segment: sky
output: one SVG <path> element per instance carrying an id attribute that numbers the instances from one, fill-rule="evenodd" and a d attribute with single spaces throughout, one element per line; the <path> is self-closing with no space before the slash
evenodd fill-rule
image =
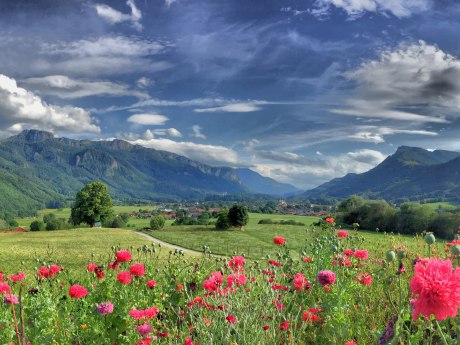
<path id="1" fill-rule="evenodd" d="M 431 149 L 460 150 L 460 40 L 460 2 L 453 0 L 98 0 L 0 0 L 0 139 L 32 128 L 50 131 L 60 136 L 78 139 L 104 140 L 121 139 L 150 148 L 170 151 L 213 166 L 248 167 L 268 177 L 308 190 L 333 178 L 369 170 L 404 145 Z"/>

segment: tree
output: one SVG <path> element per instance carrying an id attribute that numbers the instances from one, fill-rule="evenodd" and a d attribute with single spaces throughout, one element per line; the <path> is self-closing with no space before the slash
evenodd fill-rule
<path id="1" fill-rule="evenodd" d="M 96 222 L 103 222 L 112 216 L 112 201 L 108 191 L 107 185 L 101 182 L 95 181 L 84 186 L 82 190 L 77 193 L 75 202 L 71 209 L 71 220 L 74 225 L 78 225 L 83 222 L 93 227 Z"/>
<path id="2" fill-rule="evenodd" d="M 216 229 L 223 230 L 225 230 L 231 227 L 228 217 L 228 212 L 230 212 L 226 209 L 225 209 L 221 211 L 220 211 L 218 215 L 217 220 L 215 225 Z"/>
<path id="3" fill-rule="evenodd" d="M 198 218 L 198 221 L 200 225 L 205 225 L 207 227 L 209 225 L 211 217 L 210 213 L 208 211 L 204 211 Z"/>
<path id="4" fill-rule="evenodd" d="M 244 225 L 248 224 L 249 218 L 248 212 L 245 206 L 241 205 L 234 205 L 229 209 L 228 214 L 228 219 L 231 226 L 240 228 L 240 230 L 243 230 Z"/>
<path id="5" fill-rule="evenodd" d="M 155 215 L 157 216 L 153 216 L 150 221 L 150 228 L 154 230 L 159 230 L 163 228 L 165 224 L 165 219 L 164 217 L 160 215 Z"/>
<path id="6" fill-rule="evenodd" d="M 40 231 L 45 229 L 45 225 L 42 221 L 38 220 L 34 220 L 30 225 L 30 231 Z"/>

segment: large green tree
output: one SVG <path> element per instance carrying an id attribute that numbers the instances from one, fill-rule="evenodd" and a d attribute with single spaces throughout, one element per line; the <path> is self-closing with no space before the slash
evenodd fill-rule
<path id="1" fill-rule="evenodd" d="M 101 182 L 96 181 L 86 184 L 82 190 L 77 193 L 75 202 L 71 209 L 71 220 L 74 225 L 78 225 L 81 223 L 85 223 L 93 227 L 98 222 L 103 222 L 112 216 L 112 202 L 107 185 Z"/>
<path id="2" fill-rule="evenodd" d="M 248 224 L 249 218 L 248 212 L 245 206 L 241 205 L 233 205 L 229 210 L 228 215 L 228 219 L 231 226 L 240 228 L 240 230 L 243 230 L 244 225 Z"/>

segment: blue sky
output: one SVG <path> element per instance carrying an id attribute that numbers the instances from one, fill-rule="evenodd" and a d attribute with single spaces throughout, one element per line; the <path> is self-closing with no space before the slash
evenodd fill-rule
<path id="1" fill-rule="evenodd" d="M 306 189 L 351 172 L 364 172 L 379 163 L 401 145 L 417 146 L 429 149 L 459 150 L 460 106 L 460 4 L 453 0 L 193 0 L 110 0 L 102 1 L 66 0 L 0 0 L 0 137 L 7 137 L 28 128 L 45 129 L 65 137 L 109 140 L 116 137 L 147 147 L 170 151 L 216 166 L 249 167 L 267 176 Z"/>

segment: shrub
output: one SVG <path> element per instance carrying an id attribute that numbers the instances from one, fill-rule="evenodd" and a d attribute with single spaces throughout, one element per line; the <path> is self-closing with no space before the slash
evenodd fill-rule
<path id="1" fill-rule="evenodd" d="M 45 229 L 45 225 L 42 221 L 38 220 L 34 220 L 30 225 L 30 231 L 41 231 Z"/>
<path id="2" fill-rule="evenodd" d="M 150 228 L 154 230 L 159 230 L 163 228 L 165 224 L 165 219 L 164 217 L 160 215 L 155 215 L 157 216 L 153 216 L 150 221 Z"/>

